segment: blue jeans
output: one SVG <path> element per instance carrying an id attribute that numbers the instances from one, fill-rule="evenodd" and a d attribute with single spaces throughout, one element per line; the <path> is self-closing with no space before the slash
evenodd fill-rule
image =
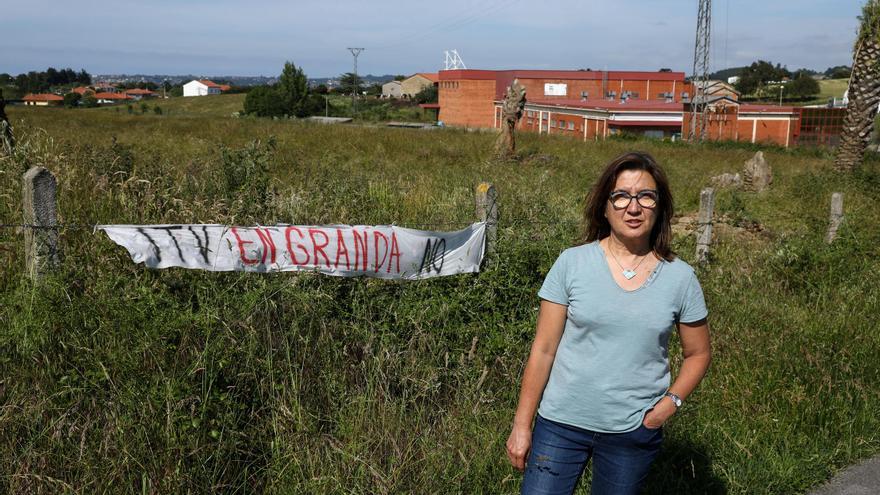
<path id="1" fill-rule="evenodd" d="M 662 429 L 649 429 L 642 425 L 630 432 L 612 434 L 600 433 L 548 420 L 538 415 L 532 437 L 532 444 L 526 467 L 521 491 L 522 495 L 543 494 L 572 494 L 589 460 L 593 457 L 591 495 L 612 495 L 637 494 L 662 443 Z"/>

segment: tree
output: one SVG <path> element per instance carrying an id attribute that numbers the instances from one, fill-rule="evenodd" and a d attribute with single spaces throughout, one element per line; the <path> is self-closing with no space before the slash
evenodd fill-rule
<path id="1" fill-rule="evenodd" d="M 852 171 L 860 164 L 869 141 L 873 135 L 874 121 L 880 101 L 880 51 L 880 0 L 869 0 L 864 6 L 860 18 L 860 30 L 855 42 L 852 72 L 850 79 L 847 110 L 845 115 L 834 167 L 839 171 Z"/>
<path id="2" fill-rule="evenodd" d="M 93 108 L 98 106 L 97 100 L 93 93 L 87 93 L 80 99 L 80 105 L 87 108 Z"/>
<path id="3" fill-rule="evenodd" d="M 81 99 L 81 95 L 77 93 L 72 92 L 64 95 L 64 99 L 63 103 L 65 107 L 72 108 L 78 106 Z"/>
<path id="4" fill-rule="evenodd" d="M 345 94 L 350 94 L 354 93 L 359 94 L 363 91 L 363 80 L 360 76 L 350 72 L 340 75 L 340 91 Z"/>
<path id="5" fill-rule="evenodd" d="M 759 60 L 742 70 L 740 74 L 740 78 L 735 85 L 737 90 L 744 95 L 753 94 L 761 87 L 772 81 L 780 81 L 791 76 L 790 72 L 779 64 L 774 65 L 770 62 Z"/>
<path id="6" fill-rule="evenodd" d="M 288 61 L 284 65 L 277 87 L 277 93 L 284 109 L 284 113 L 290 116 L 302 116 L 302 110 L 309 91 L 308 84 L 308 80 L 304 72 L 301 68 L 297 68 L 293 63 Z"/>
<path id="7" fill-rule="evenodd" d="M 267 86 L 256 86 L 249 91 L 245 97 L 244 108 L 244 113 L 265 117 L 279 117 L 285 115 L 287 110 L 278 92 L 275 87 Z"/>
<path id="8" fill-rule="evenodd" d="M 434 84 L 425 87 L 414 96 L 414 101 L 419 104 L 426 103 L 438 103 L 438 88 Z"/>
<path id="9" fill-rule="evenodd" d="M 794 74 L 793 78 L 785 87 L 785 93 L 790 97 L 797 97 L 804 98 L 813 96 L 818 94 L 821 90 L 819 83 L 806 71 L 799 71 Z"/>
<path id="10" fill-rule="evenodd" d="M 824 73 L 829 79 L 848 79 L 850 76 L 852 71 L 851 67 L 842 65 L 828 68 Z"/>

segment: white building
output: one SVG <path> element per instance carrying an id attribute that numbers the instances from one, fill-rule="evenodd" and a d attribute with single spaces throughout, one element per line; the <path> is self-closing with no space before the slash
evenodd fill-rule
<path id="1" fill-rule="evenodd" d="M 402 95 L 402 86 L 400 81 L 395 80 L 386 83 L 382 85 L 382 98 L 400 98 Z"/>
<path id="2" fill-rule="evenodd" d="M 202 96 L 216 94 L 221 94 L 224 88 L 224 87 L 209 80 L 194 80 L 183 85 L 183 97 L 194 96 Z"/>

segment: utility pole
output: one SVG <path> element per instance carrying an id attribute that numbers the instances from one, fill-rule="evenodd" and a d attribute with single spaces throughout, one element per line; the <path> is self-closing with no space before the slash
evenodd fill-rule
<path id="1" fill-rule="evenodd" d="M 707 131 L 706 127 L 708 123 L 708 108 L 706 94 L 708 83 L 711 30 L 711 0 L 699 0 L 692 81 L 694 89 L 691 101 L 691 119 L 688 140 L 695 141 L 702 141 L 706 135 Z"/>
<path id="2" fill-rule="evenodd" d="M 354 89 L 352 95 L 352 110 L 353 116 L 356 109 L 356 101 L 358 86 L 358 79 L 359 81 L 357 70 L 357 61 L 359 54 L 365 49 L 362 47 L 348 47 L 347 49 L 352 53 L 353 57 L 354 84 Z"/>

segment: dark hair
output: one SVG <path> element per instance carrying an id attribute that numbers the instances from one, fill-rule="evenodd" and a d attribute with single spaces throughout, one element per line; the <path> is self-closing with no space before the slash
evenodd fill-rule
<path id="1" fill-rule="evenodd" d="M 650 236 L 650 244 L 655 255 L 667 261 L 672 261 L 676 255 L 671 249 L 671 221 L 674 211 L 673 199 L 666 176 L 662 169 L 650 154 L 643 152 L 628 152 L 610 161 L 588 194 L 586 200 L 583 219 L 584 227 L 581 244 L 585 244 L 593 241 L 602 239 L 610 235 L 610 225 L 605 215 L 606 205 L 620 172 L 627 170 L 642 170 L 650 173 L 657 185 L 658 197 L 658 204 L 655 209 L 657 217 Z"/>

